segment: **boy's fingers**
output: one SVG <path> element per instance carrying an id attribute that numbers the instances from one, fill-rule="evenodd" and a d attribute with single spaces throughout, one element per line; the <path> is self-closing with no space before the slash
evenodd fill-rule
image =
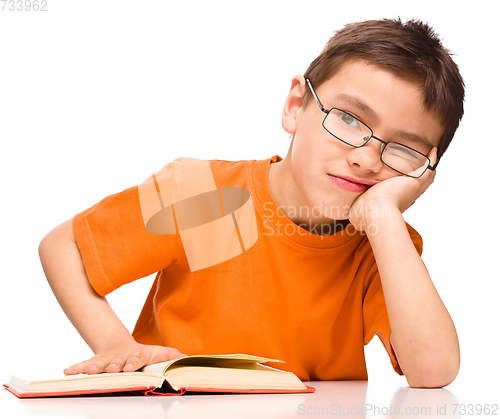
<path id="1" fill-rule="evenodd" d="M 431 166 L 433 166 L 437 161 L 437 155 L 438 149 L 435 147 L 433 147 L 429 153 L 429 155 L 428 156 L 431 162 Z"/>
<path id="2" fill-rule="evenodd" d="M 86 367 L 90 364 L 89 361 L 85 361 L 73 365 L 65 369 L 64 372 L 65 375 L 72 375 L 86 372 Z"/>
<path id="3" fill-rule="evenodd" d="M 126 360 L 117 358 L 118 359 L 114 359 L 106 368 L 105 371 L 108 373 L 116 373 L 122 371 Z"/>
<path id="4" fill-rule="evenodd" d="M 115 373 L 123 371 L 128 372 L 132 372 L 137 370 L 148 364 L 162 362 L 183 357 L 187 355 L 174 348 L 164 347 L 148 347 L 149 351 L 144 352 L 140 351 L 123 358 L 119 356 L 115 358 L 101 355 L 73 365 L 64 370 L 64 375 L 72 375 L 81 373 L 96 374 L 104 372 L 111 373 Z"/>
<path id="5" fill-rule="evenodd" d="M 104 365 L 103 365 L 100 363 L 95 362 L 91 364 L 85 369 L 85 372 L 90 375 L 93 374 L 98 374 L 104 371 Z"/>
<path id="6" fill-rule="evenodd" d="M 91 374 L 97 374 L 105 371 L 105 370 L 109 365 L 109 359 L 99 358 L 95 357 L 88 360 L 74 365 L 64 370 L 65 375 L 70 375 L 82 373 Z"/>
<path id="7" fill-rule="evenodd" d="M 157 347 L 150 353 L 136 352 L 129 357 L 127 361 L 123 367 L 123 371 L 128 372 L 136 371 L 144 366 L 149 364 L 162 362 L 186 356 L 178 350 L 174 348 L 166 347 Z"/>
<path id="8" fill-rule="evenodd" d="M 123 369 L 124 372 L 132 372 L 137 370 L 141 368 L 145 365 L 144 359 L 144 355 L 143 354 L 138 352 L 131 355 L 128 359 Z"/>
<path id="9" fill-rule="evenodd" d="M 171 360 L 183 357 L 185 357 L 188 355 L 181 353 L 178 349 L 167 347 L 166 348 L 166 360 Z"/>
<path id="10" fill-rule="evenodd" d="M 64 374 L 66 375 L 70 375 L 77 374 L 76 369 L 74 366 L 71 366 L 63 370 Z"/>

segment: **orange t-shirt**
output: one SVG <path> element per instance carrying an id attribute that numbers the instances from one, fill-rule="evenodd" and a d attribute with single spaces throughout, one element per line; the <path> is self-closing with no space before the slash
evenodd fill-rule
<path id="1" fill-rule="evenodd" d="M 235 161 L 176 159 L 141 184 L 109 197 L 74 217 L 73 228 L 90 283 L 100 295 L 105 295 L 125 284 L 156 272 L 157 276 L 132 334 L 139 343 L 171 346 L 191 355 L 203 354 L 247 353 L 286 361 L 276 367 L 294 372 L 303 380 L 367 379 L 363 347 L 377 334 L 386 348 L 395 370 L 402 374 L 389 341 L 390 327 L 380 280 L 372 249 L 366 236 L 355 231 L 352 225 L 333 235 L 312 234 L 293 223 L 279 208 L 272 197 L 268 181 L 270 164 L 282 160 L 278 155 L 266 160 Z M 420 254 L 422 249 L 421 237 L 408 225 L 409 234 Z"/>

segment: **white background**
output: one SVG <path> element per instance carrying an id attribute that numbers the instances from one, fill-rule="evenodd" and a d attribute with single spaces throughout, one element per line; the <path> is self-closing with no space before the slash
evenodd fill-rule
<path id="1" fill-rule="evenodd" d="M 432 24 L 454 54 L 466 84 L 466 113 L 452 145 L 440 163 L 435 183 L 404 216 L 424 236 L 424 260 L 438 289 L 455 322 L 461 343 L 462 365 L 458 379 L 448 387 L 462 403 L 498 403 L 498 322 L 499 318 L 498 171 L 500 148 L 497 18 L 488 1 L 458 2 L 342 1 L 127 1 L 48 1 L 47 12 L 0 12 L 0 70 L 1 214 L 1 347 L 0 381 L 5 382 L 25 364 L 56 371 L 93 355 L 58 306 L 44 277 L 37 254 L 38 243 L 52 228 L 108 195 L 139 183 L 176 157 L 235 160 L 268 158 L 276 154 L 285 157 L 289 142 L 288 134 L 281 128 L 280 114 L 293 76 L 303 73 L 334 32 L 349 22 L 386 17 L 419 18 Z M 147 277 L 109 295 L 109 301 L 131 331 L 153 280 Z M 367 347 L 368 368 L 371 379 L 406 384 L 394 373 L 378 339 Z"/>

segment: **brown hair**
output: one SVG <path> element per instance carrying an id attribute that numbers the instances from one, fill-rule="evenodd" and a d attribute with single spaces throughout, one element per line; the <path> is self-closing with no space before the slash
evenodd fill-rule
<path id="1" fill-rule="evenodd" d="M 458 67 L 451 57 L 450 51 L 443 47 L 439 38 L 430 26 L 417 20 L 411 20 L 404 23 L 399 20 L 382 19 L 349 24 L 339 31 L 330 39 L 321 53 L 310 65 L 303 77 L 310 80 L 313 86 L 318 86 L 332 77 L 348 62 L 354 59 L 362 59 L 386 69 L 399 77 L 421 85 L 423 92 L 423 103 L 427 110 L 436 114 L 444 128 L 444 132 L 439 142 L 438 151 L 439 159 L 448 147 L 463 115 L 464 84 Z M 303 106 L 307 105 L 312 95 L 307 88 L 304 93 Z"/>

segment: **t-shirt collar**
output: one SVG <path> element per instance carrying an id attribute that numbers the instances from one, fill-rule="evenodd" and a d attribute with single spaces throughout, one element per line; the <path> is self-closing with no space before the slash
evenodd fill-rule
<path id="1" fill-rule="evenodd" d="M 273 232 L 300 244 L 310 247 L 319 248 L 329 248 L 339 246 L 347 242 L 355 237 L 360 238 L 361 234 L 350 224 L 343 230 L 331 235 L 321 235 L 312 233 L 304 229 L 290 220 L 274 201 L 269 184 L 269 175 L 270 165 L 276 162 L 283 160 L 278 154 L 269 159 L 254 161 L 252 167 L 252 173 L 253 193 L 256 199 L 256 209 L 264 218 L 267 225 L 264 231 Z"/>

